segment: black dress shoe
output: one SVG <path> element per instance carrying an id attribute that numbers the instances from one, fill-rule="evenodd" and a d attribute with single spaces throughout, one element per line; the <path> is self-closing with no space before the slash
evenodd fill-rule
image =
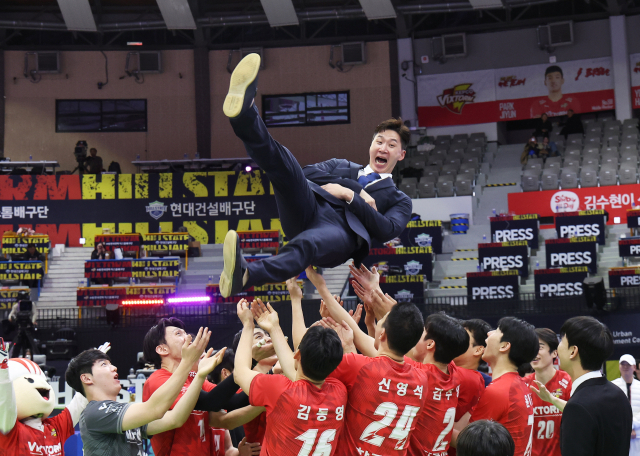
<path id="1" fill-rule="evenodd" d="M 243 280 L 244 274 L 247 268 L 247 264 L 242 255 L 239 243 L 239 235 L 234 231 L 230 229 L 225 238 L 223 248 L 223 258 L 224 264 L 222 273 L 219 282 L 219 287 L 221 295 L 226 298 L 239 293 L 243 288 Z"/>
<path id="2" fill-rule="evenodd" d="M 261 62 L 261 58 L 259 54 L 253 53 L 244 57 L 236 67 L 231 76 L 229 90 L 224 102 L 223 109 L 224 114 L 230 118 L 235 118 L 250 108 L 257 91 L 258 74 Z"/>

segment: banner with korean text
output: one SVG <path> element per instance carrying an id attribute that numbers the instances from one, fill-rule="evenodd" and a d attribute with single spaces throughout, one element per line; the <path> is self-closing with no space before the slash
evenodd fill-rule
<path id="1" fill-rule="evenodd" d="M 640 53 L 637 54 L 632 54 L 629 56 L 630 60 L 631 83 L 632 99 L 632 106 L 634 110 L 640 108 Z"/>
<path id="2" fill-rule="evenodd" d="M 551 117 L 565 115 L 569 108 L 578 113 L 615 109 L 614 97 L 612 61 L 610 57 L 490 70 L 418 76 L 419 125 L 427 127 L 470 124 L 536 118 L 545 112 Z"/>

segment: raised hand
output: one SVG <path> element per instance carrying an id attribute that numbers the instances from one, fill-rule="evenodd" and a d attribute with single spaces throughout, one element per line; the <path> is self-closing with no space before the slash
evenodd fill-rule
<path id="1" fill-rule="evenodd" d="M 351 273 L 361 287 L 365 289 L 365 291 L 370 292 L 375 288 L 379 288 L 379 284 L 380 276 L 375 266 L 370 270 L 366 266 L 362 265 L 358 268 L 356 268 L 353 262 L 349 267 Z"/>
<path id="2" fill-rule="evenodd" d="M 251 309 L 254 318 L 260 327 L 271 334 L 275 328 L 279 327 L 279 318 L 277 313 L 268 302 L 266 306 L 259 298 L 253 302 Z"/>
<path id="3" fill-rule="evenodd" d="M 211 334 L 208 328 L 203 328 L 201 326 L 193 342 L 188 334 L 182 348 L 182 358 L 189 366 L 193 366 L 200 358 L 205 349 L 208 344 Z"/>
<path id="4" fill-rule="evenodd" d="M 321 287 L 326 287 L 326 283 L 324 278 L 318 272 L 317 273 L 313 267 L 314 266 L 310 266 L 305 269 L 307 277 L 312 283 L 316 288 Z"/>
<path id="5" fill-rule="evenodd" d="M 324 300 L 321 300 L 320 305 L 319 313 L 322 318 L 330 316 L 330 313 L 325 303 L 324 304 Z"/>
<path id="6" fill-rule="evenodd" d="M 330 317 L 322 319 L 319 323 L 322 327 L 333 329 L 337 333 L 341 340 L 344 351 L 353 347 L 353 351 L 355 352 L 354 335 L 352 330 L 347 323 L 343 321 L 339 324 L 334 320 Z"/>
<path id="7" fill-rule="evenodd" d="M 535 379 L 534 382 L 538 387 L 538 389 L 532 384 L 530 385 L 530 389 L 537 394 L 539 398 L 546 402 L 552 403 L 554 397 L 548 390 L 545 385 Z"/>
<path id="8" fill-rule="evenodd" d="M 106 354 L 111 348 L 110 342 L 105 342 L 105 343 L 101 345 L 96 349 Z"/>
<path id="9" fill-rule="evenodd" d="M 213 353 L 213 348 L 209 349 L 203 358 L 199 361 L 197 375 L 204 378 L 215 369 L 216 366 L 220 364 L 226 350 L 226 346 L 218 351 L 214 356 Z"/>
<path id="10" fill-rule="evenodd" d="M 256 442 L 257 443 L 251 443 L 247 442 L 245 436 L 240 443 L 239 441 L 238 448 L 239 456 L 258 456 L 261 451 L 261 444 Z"/>
<path id="11" fill-rule="evenodd" d="M 250 308 L 247 300 L 243 298 L 238 302 L 237 307 L 237 314 L 240 320 L 243 324 L 243 326 L 253 325 L 253 319 L 254 321 L 253 315 Z"/>
<path id="12" fill-rule="evenodd" d="M 349 311 L 349 313 L 357 324 L 360 322 L 361 317 L 363 308 L 363 304 L 358 304 L 354 313 L 353 309 Z"/>
<path id="13" fill-rule="evenodd" d="M 302 300 L 303 296 L 303 294 L 302 290 L 298 284 L 297 282 L 297 278 L 293 277 L 295 278 L 288 279 L 286 282 L 287 288 L 292 299 L 297 299 Z"/>

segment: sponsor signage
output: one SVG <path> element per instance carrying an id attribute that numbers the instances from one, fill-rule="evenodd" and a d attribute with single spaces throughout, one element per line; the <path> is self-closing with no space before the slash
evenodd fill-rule
<path id="1" fill-rule="evenodd" d="M 537 214 L 523 214 L 525 215 L 508 216 L 490 217 L 492 241 L 499 243 L 514 241 L 526 241 L 528 246 L 532 249 L 538 249 L 539 243 L 538 239 L 539 231 L 539 218 Z"/>
<path id="2" fill-rule="evenodd" d="M 597 240 L 594 235 L 589 237 L 580 237 L 546 240 L 546 264 L 548 269 L 581 266 L 586 266 L 590 273 L 597 273 Z"/>
<path id="3" fill-rule="evenodd" d="M 176 285 L 157 285 L 143 286 L 138 285 L 134 286 L 100 287 L 77 288 L 77 304 L 79 307 L 102 306 L 109 304 L 119 304 L 120 301 L 126 299 L 139 299 L 166 298 L 175 295 Z"/>
<path id="4" fill-rule="evenodd" d="M 623 238 L 618 240 L 619 254 L 620 257 L 636 257 L 640 256 L 640 237 L 634 237 L 630 238 Z"/>
<path id="5" fill-rule="evenodd" d="M 478 244 L 478 253 L 479 263 L 483 271 L 496 271 L 517 270 L 520 276 L 524 277 L 528 277 L 529 273 L 529 250 L 525 239 L 520 241 L 515 241 L 499 243 L 484 243 Z"/>
<path id="6" fill-rule="evenodd" d="M 615 288 L 636 287 L 640 286 L 640 268 L 615 268 L 609 270 L 609 288 Z"/>
<path id="7" fill-rule="evenodd" d="M 18 295 L 21 292 L 25 292 L 29 293 L 30 289 L 26 287 L 22 288 L 4 288 L 0 289 L 0 310 L 11 309 L 17 301 Z"/>
<path id="8" fill-rule="evenodd" d="M 28 245 L 34 245 L 39 253 L 45 255 L 49 252 L 50 244 L 48 235 L 20 236 L 13 234 L 5 234 L 2 239 L 2 254 L 16 254 L 18 255 L 26 253 Z"/>
<path id="9" fill-rule="evenodd" d="M 467 287 L 468 301 L 473 302 L 478 302 L 496 300 L 504 300 L 517 299 L 519 290 L 519 278 L 517 270 L 510 270 L 506 271 L 487 271 L 483 272 L 467 273 Z"/>
<path id="10" fill-rule="evenodd" d="M 43 275 L 43 263 L 39 261 L 14 261 L 12 262 L 0 262 L 0 280 L 40 280 Z"/>
<path id="11" fill-rule="evenodd" d="M 442 221 L 438 220 L 422 220 L 418 221 L 412 221 L 408 223 L 405 230 L 398 237 L 383 244 L 372 239 L 372 248 L 379 248 L 388 247 L 392 248 L 409 247 L 432 247 L 433 253 L 437 254 L 442 253 Z"/>
<path id="12" fill-rule="evenodd" d="M 248 173 L 233 171 L 222 171 L 178 173 L 77 175 L 0 175 L 0 233 L 15 232 L 21 227 L 27 227 L 49 236 L 52 245 L 62 244 L 79 248 L 79 239 L 86 238 L 86 247 L 93 247 L 96 235 L 101 235 L 106 227 L 113 233 L 175 233 L 181 225 L 187 228 L 190 235 L 202 244 L 222 243 L 228 230 L 245 231 L 280 230 L 277 207 L 269 181 L 260 169 Z"/>
<path id="13" fill-rule="evenodd" d="M 632 228 L 639 228 L 640 226 L 640 210 L 634 207 L 634 208 L 627 210 L 627 227 Z"/>
<path id="14" fill-rule="evenodd" d="M 178 277 L 180 270 L 180 261 L 178 257 L 172 258 L 166 257 L 161 259 L 138 259 L 134 260 L 130 259 L 116 260 L 89 260 L 85 261 L 85 277 L 94 279 L 103 278 L 111 278 L 132 277 L 136 278 L 143 277 Z"/>
<path id="15" fill-rule="evenodd" d="M 601 246 L 605 244 L 605 210 L 586 210 L 588 211 L 569 212 L 556 214 L 555 224 L 558 238 L 567 238 L 587 236 L 595 236 Z"/>
<path id="16" fill-rule="evenodd" d="M 549 269 L 539 269 L 534 271 L 535 293 L 537 299 L 551 298 L 569 296 L 577 296 L 583 294 L 583 280 L 588 277 L 588 268 L 584 266 L 578 267 L 557 268 Z"/>
<path id="17" fill-rule="evenodd" d="M 543 64 L 499 69 L 452 73 L 422 75 L 417 78 L 419 115 L 419 125 L 430 127 L 435 126 L 458 125 L 538 118 L 545 112 L 551 117 L 565 115 L 570 108 L 578 113 L 615 109 L 612 60 L 609 56 L 604 58 L 578 60 L 549 65 Z"/>
<path id="18" fill-rule="evenodd" d="M 240 249 L 254 249 L 273 248 L 278 249 L 280 245 L 280 234 L 278 230 L 271 230 L 267 231 L 242 231 L 237 233 L 240 240 Z"/>
<path id="19" fill-rule="evenodd" d="M 619 223 L 627 223 L 627 213 L 633 203 L 640 204 L 640 191 L 638 185 L 620 185 L 618 186 L 590 187 L 567 190 L 561 190 L 539 191 L 534 193 L 526 192 L 509 193 L 508 197 L 509 213 L 524 214 L 535 213 L 542 217 L 554 217 L 558 214 L 567 212 L 604 210 L 608 215 L 607 224 L 614 224 L 616 218 L 620 218 Z"/>
<path id="20" fill-rule="evenodd" d="M 206 288 L 206 294 L 212 298 L 211 303 L 236 303 L 243 298 L 249 301 L 256 299 L 261 299 L 264 303 L 271 302 L 290 301 L 290 295 L 286 283 L 272 283 L 251 287 L 233 296 L 225 298 L 221 295 L 218 284 L 208 284 Z M 298 280 L 298 286 L 302 287 L 304 281 Z"/>
<path id="21" fill-rule="evenodd" d="M 431 247 L 386 247 L 382 248 L 372 248 L 369 252 L 369 256 L 363 260 L 363 264 L 370 269 L 375 265 L 382 276 L 413 276 L 422 275 L 426 276 L 428 281 L 432 280 L 433 252 Z"/>
<path id="22" fill-rule="evenodd" d="M 143 235 L 143 249 L 148 251 L 167 250 L 174 252 L 188 250 L 188 243 L 189 233 L 147 233 Z"/>
<path id="23" fill-rule="evenodd" d="M 137 232 L 132 234 L 104 234 L 95 236 L 94 245 L 102 243 L 107 251 L 112 251 L 115 249 L 120 248 L 123 252 L 128 251 L 139 252 L 141 243 L 141 236 Z"/>

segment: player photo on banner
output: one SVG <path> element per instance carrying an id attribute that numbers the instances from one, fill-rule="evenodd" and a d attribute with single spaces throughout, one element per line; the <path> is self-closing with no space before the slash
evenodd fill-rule
<path id="1" fill-rule="evenodd" d="M 422 76 L 418 77 L 419 123 L 424 126 L 435 126 L 458 125 L 538 118 L 545 112 L 551 117 L 566 115 L 569 108 L 577 113 L 615 109 L 612 62 L 610 57 L 592 59 L 489 70 Z"/>

